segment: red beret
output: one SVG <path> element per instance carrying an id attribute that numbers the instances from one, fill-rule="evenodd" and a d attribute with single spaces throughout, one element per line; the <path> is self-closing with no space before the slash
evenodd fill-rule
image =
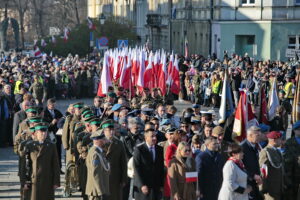
<path id="1" fill-rule="evenodd" d="M 267 134 L 267 138 L 272 139 L 276 139 L 281 138 L 281 133 L 276 131 L 273 131 Z"/>

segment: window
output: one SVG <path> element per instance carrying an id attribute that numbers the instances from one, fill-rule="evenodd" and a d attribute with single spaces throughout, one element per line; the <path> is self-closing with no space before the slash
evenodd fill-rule
<path id="1" fill-rule="evenodd" d="M 289 49 L 299 49 L 299 38 L 300 40 L 299 36 L 289 36 L 288 50 Z"/>
<path id="2" fill-rule="evenodd" d="M 255 0 L 242 0 L 242 4 L 255 4 Z"/>
<path id="3" fill-rule="evenodd" d="M 300 0 L 295 0 L 295 4 L 298 5 L 300 5 Z"/>

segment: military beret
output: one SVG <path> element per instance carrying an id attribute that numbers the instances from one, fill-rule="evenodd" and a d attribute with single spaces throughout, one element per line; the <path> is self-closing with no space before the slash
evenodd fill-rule
<path id="1" fill-rule="evenodd" d="M 37 130 L 41 130 L 45 131 L 48 130 L 49 124 L 44 122 L 39 122 L 41 123 L 37 123 L 34 127 L 34 130 L 37 131 Z"/>
<path id="2" fill-rule="evenodd" d="M 127 116 L 131 116 L 134 117 L 139 114 L 140 114 L 140 110 L 136 109 L 133 110 L 127 114 Z"/>
<path id="3" fill-rule="evenodd" d="M 195 109 L 200 108 L 200 105 L 198 104 L 193 104 L 192 107 L 193 108 Z"/>
<path id="4" fill-rule="evenodd" d="M 114 104 L 112 108 L 111 109 L 112 111 L 116 111 L 120 109 L 122 106 L 121 104 Z"/>
<path id="5" fill-rule="evenodd" d="M 271 127 L 265 124 L 259 124 L 259 127 L 262 133 L 263 132 L 264 133 L 265 132 L 269 132 L 270 128 Z"/>
<path id="6" fill-rule="evenodd" d="M 43 119 L 40 117 L 32 117 L 28 119 L 29 123 L 36 123 L 43 122 Z"/>
<path id="7" fill-rule="evenodd" d="M 78 108 L 81 109 L 84 105 L 84 103 L 82 102 L 76 102 L 78 103 L 74 103 L 73 106 L 74 108 Z"/>
<path id="8" fill-rule="evenodd" d="M 89 112 L 91 112 L 91 111 L 90 107 L 84 106 L 86 107 L 83 107 L 79 110 L 81 111 L 81 115 L 83 115 Z"/>
<path id="9" fill-rule="evenodd" d="M 101 130 L 98 130 L 92 133 L 90 137 L 92 140 L 97 140 L 105 138 L 105 136 L 103 132 L 103 130 L 99 129 Z"/>
<path id="10" fill-rule="evenodd" d="M 38 108 L 35 106 L 31 106 L 25 110 L 25 112 L 30 113 L 38 113 Z"/>
<path id="11" fill-rule="evenodd" d="M 107 128 L 113 128 L 114 126 L 114 121 L 109 119 L 104 121 L 103 121 L 100 126 L 102 129 Z"/>
<path id="12" fill-rule="evenodd" d="M 116 93 L 112 92 L 111 92 L 107 94 L 108 97 L 115 98 L 117 97 Z"/>
<path id="13" fill-rule="evenodd" d="M 100 125 L 100 123 L 101 123 L 99 118 L 94 117 L 90 119 L 89 122 L 91 125 Z"/>
<path id="14" fill-rule="evenodd" d="M 277 139 L 282 137 L 280 136 L 282 136 L 280 132 L 276 131 L 273 131 L 271 132 L 266 135 L 268 137 L 266 138 L 273 139 Z"/>
<path id="15" fill-rule="evenodd" d="M 300 120 L 299 120 L 293 124 L 292 129 L 292 130 L 296 130 L 300 128 Z"/>

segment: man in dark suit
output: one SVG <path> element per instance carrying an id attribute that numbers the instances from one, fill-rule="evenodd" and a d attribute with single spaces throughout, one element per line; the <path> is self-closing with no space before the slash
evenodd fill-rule
<path id="1" fill-rule="evenodd" d="M 156 144 L 157 142 L 156 134 L 154 129 L 149 129 L 144 132 L 145 139 L 145 143 L 138 145 L 135 149 L 133 158 L 134 168 L 134 198 L 140 200 L 157 200 L 161 199 L 163 185 L 164 183 L 164 166 L 163 151 L 162 147 L 161 147 Z"/>
<path id="2" fill-rule="evenodd" d="M 261 184 L 262 180 L 260 176 L 259 157 L 259 153 L 261 149 L 258 143 L 261 132 L 260 133 L 260 128 L 255 126 L 251 126 L 247 131 L 247 138 L 241 143 L 241 147 L 242 147 L 244 153 L 243 162 L 248 175 L 249 183 L 252 187 L 252 191 L 249 195 L 249 199 L 252 200 L 262 200 L 262 198 L 259 192 L 258 185 L 256 184 Z"/>
<path id="3" fill-rule="evenodd" d="M 27 116 L 25 110 L 32 104 L 28 101 L 23 101 L 21 105 L 22 109 L 14 114 L 13 129 L 13 141 L 15 141 L 15 136 L 17 135 L 19 126 L 20 123 L 27 118 Z"/>
<path id="4" fill-rule="evenodd" d="M 97 95 L 94 99 L 94 104 L 91 108 L 94 113 L 95 116 L 99 117 L 101 116 L 103 112 L 103 108 L 100 107 L 102 102 L 101 98 L 98 96 Z"/>
<path id="5" fill-rule="evenodd" d="M 205 151 L 198 154 L 196 158 L 196 168 L 198 173 L 199 183 L 199 189 L 202 197 L 206 200 L 217 200 L 220 189 L 221 189 L 223 177 L 222 172 L 224 164 L 225 163 L 223 158 L 221 154 L 218 152 L 219 148 L 219 144 L 217 139 L 213 137 L 208 137 L 205 141 L 206 150 Z"/>
<path id="6" fill-rule="evenodd" d="M 52 132 L 56 139 L 56 145 L 59 158 L 60 169 L 62 165 L 61 162 L 61 146 L 62 142 L 61 137 L 60 135 L 56 135 L 57 129 L 58 131 L 57 123 L 59 120 L 59 119 L 63 117 L 62 113 L 59 110 L 55 109 L 56 101 L 54 98 L 52 98 L 47 101 L 47 106 L 44 110 L 44 121 L 50 124 L 48 130 L 50 134 Z"/>

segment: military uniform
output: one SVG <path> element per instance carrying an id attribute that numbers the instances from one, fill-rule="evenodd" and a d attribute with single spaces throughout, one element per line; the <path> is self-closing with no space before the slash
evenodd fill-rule
<path id="1" fill-rule="evenodd" d="M 200 87 L 201 81 L 201 76 L 199 74 L 195 74 L 193 77 L 192 82 L 193 88 L 194 86 L 195 102 L 197 104 L 202 104 L 201 93 Z"/>
<path id="2" fill-rule="evenodd" d="M 71 181 L 70 183 L 71 178 L 76 182 L 77 182 L 78 178 L 77 169 L 75 165 L 75 172 L 68 172 L 69 168 L 69 166 L 72 167 L 76 162 L 78 158 L 78 153 L 76 147 L 75 124 L 76 125 L 79 121 L 80 123 L 80 118 L 81 117 L 74 114 L 66 117 L 62 132 L 62 142 L 64 147 L 66 151 L 66 166 L 67 166 L 65 178 L 66 181 L 65 186 L 65 194 L 64 194 L 66 197 L 70 195 L 71 191 L 70 192 L 70 187 Z M 73 105 L 75 109 L 76 108 L 80 109 L 83 107 L 83 103 L 76 103 Z M 78 184 L 79 183 L 73 183 L 72 185 L 76 184 Z M 72 176 L 76 176 L 77 177 L 70 177 Z"/>
<path id="3" fill-rule="evenodd" d="M 30 163 L 30 169 L 28 169 L 31 173 L 29 177 L 31 178 L 30 183 L 26 182 L 27 186 L 31 186 L 31 200 L 39 200 L 41 199 L 46 200 L 50 200 L 54 199 L 54 186 L 59 187 L 60 183 L 60 169 L 59 165 L 58 156 L 55 144 L 46 139 L 42 142 L 34 141 L 27 142 L 22 153 L 24 156 L 25 154 L 29 155 Z M 47 131 L 47 126 L 43 123 L 37 123 L 34 128 L 34 131 L 40 130 Z"/>
<path id="4" fill-rule="evenodd" d="M 289 139 L 288 139 L 285 144 L 284 162 L 285 172 L 285 177 L 287 192 L 286 190 L 285 196 L 287 200 L 300 200 L 300 143 L 300 139 L 293 137 Z"/>
<path id="5" fill-rule="evenodd" d="M 110 166 L 108 162 L 105 157 L 103 150 L 99 147 L 95 146 L 92 146 L 89 151 L 86 160 L 86 164 L 88 171 L 86 189 L 86 195 L 88 195 L 90 200 L 106 200 L 107 197 L 110 193 L 109 188 L 109 184 Z M 103 133 L 101 131 L 97 131 L 91 135 L 91 138 L 96 140 L 101 139 L 105 137 Z"/>
<path id="6" fill-rule="evenodd" d="M 283 191 L 283 179 L 284 173 L 283 162 L 283 158 L 280 151 L 276 148 L 270 145 L 267 145 L 259 154 L 259 164 L 261 169 L 266 169 L 267 167 L 267 174 L 263 174 L 263 184 L 259 186 L 260 191 L 261 191 L 264 195 L 265 200 L 280 200 L 282 199 Z M 267 136 L 268 138 L 274 139 L 279 138 L 282 134 L 278 133 L 278 138 L 275 134 L 272 133 L 276 133 L 278 132 L 270 132 Z M 275 136 L 274 138 L 271 138 L 272 134 Z"/>
<path id="7" fill-rule="evenodd" d="M 29 89 L 29 92 L 31 92 L 33 96 L 38 102 L 38 104 L 41 104 L 43 99 L 45 99 L 46 95 L 46 90 L 42 83 L 41 83 L 37 81 L 35 81 L 31 86 Z"/>

